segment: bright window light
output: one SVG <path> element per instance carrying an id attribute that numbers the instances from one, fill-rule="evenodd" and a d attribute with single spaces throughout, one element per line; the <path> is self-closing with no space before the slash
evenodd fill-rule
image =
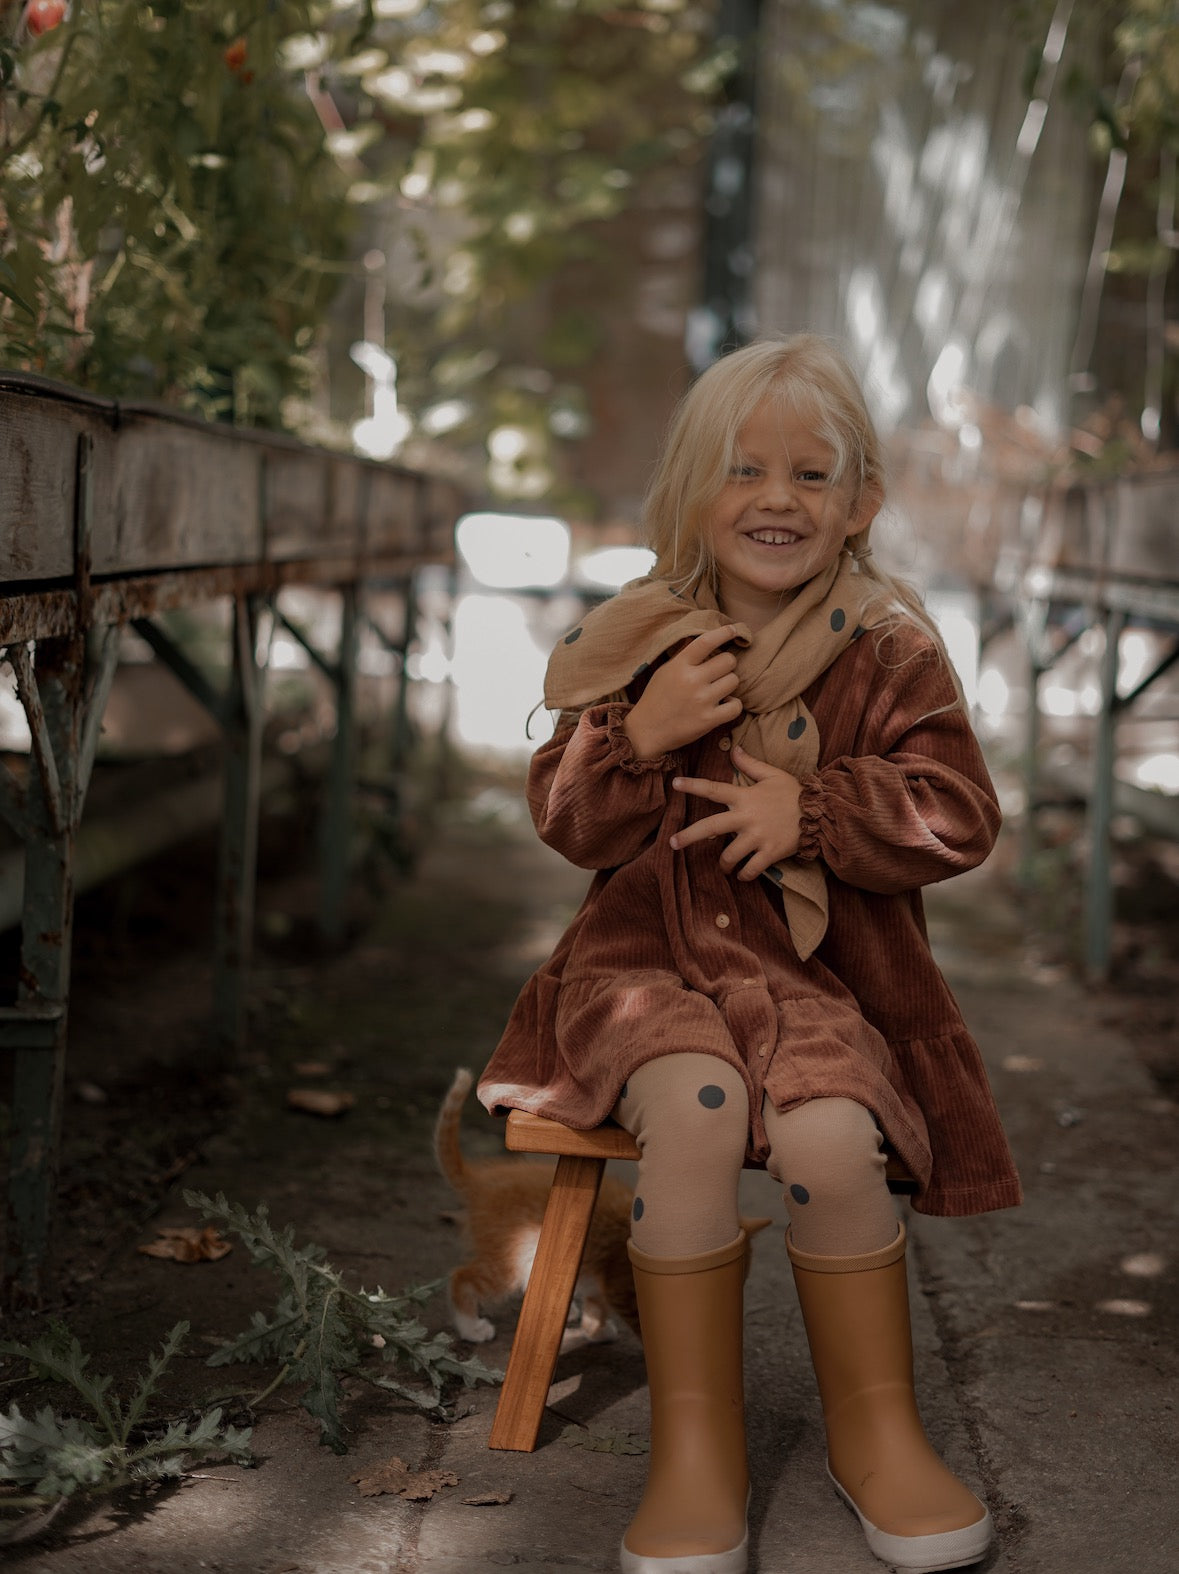
<path id="1" fill-rule="evenodd" d="M 958 341 L 950 341 L 943 348 L 937 358 L 927 384 L 927 398 L 931 412 L 940 425 L 951 427 L 959 427 L 963 420 L 960 389 L 966 372 L 967 358 L 965 348 Z"/>
<path id="2" fill-rule="evenodd" d="M 547 657 L 528 629 L 523 605 L 511 597 L 469 594 L 460 598 L 455 612 L 453 675 L 456 697 L 456 726 L 459 737 L 468 745 L 512 753 L 529 753 L 552 732 L 551 719 L 543 709 L 536 713 L 529 736 L 528 717 L 542 698 Z"/>
<path id="3" fill-rule="evenodd" d="M 576 563 L 576 572 L 578 579 L 617 590 L 630 581 L 642 577 L 650 572 L 655 562 L 655 554 L 646 548 L 634 547 L 608 547 L 587 554 Z"/>
<path id="4" fill-rule="evenodd" d="M 952 663 L 959 676 L 967 703 L 972 706 L 977 699 L 978 683 L 979 626 L 977 619 L 977 602 L 974 592 L 936 587 L 930 589 L 925 596 L 925 608 L 937 625 Z"/>
<path id="5" fill-rule="evenodd" d="M 457 549 L 474 577 L 487 588 L 506 589 L 555 586 L 563 580 L 568 570 L 570 539 L 568 524 L 557 518 L 491 513 L 473 513 L 462 517 L 456 528 Z"/>
<path id="6" fill-rule="evenodd" d="M 1004 716 L 1008 708 L 1010 696 L 1009 687 L 1003 675 L 996 667 L 986 667 L 979 676 L 977 699 L 980 709 L 990 718 L 996 720 Z"/>
<path id="7" fill-rule="evenodd" d="M 1078 710 L 1078 699 L 1074 691 L 1060 684 L 1046 685 L 1041 691 L 1041 709 L 1048 715 L 1064 718 L 1075 716 Z"/>
<path id="8" fill-rule="evenodd" d="M 1134 773 L 1138 783 L 1144 787 L 1153 788 L 1165 793 L 1179 794 L 1179 754 L 1169 753 L 1160 753 L 1144 759 L 1137 765 Z"/>

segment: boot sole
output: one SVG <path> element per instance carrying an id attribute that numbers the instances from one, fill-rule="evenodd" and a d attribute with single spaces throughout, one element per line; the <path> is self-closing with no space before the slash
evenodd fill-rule
<path id="1" fill-rule="evenodd" d="M 622 1545 L 620 1561 L 621 1574 L 748 1574 L 748 1533 L 739 1546 L 727 1551 L 713 1553 L 664 1557 L 635 1554 Z"/>
<path id="2" fill-rule="evenodd" d="M 839 1496 L 858 1519 L 870 1549 L 879 1560 L 893 1566 L 898 1574 L 927 1574 L 966 1566 L 978 1562 L 985 1556 L 993 1538 L 993 1525 L 989 1510 L 984 1509 L 983 1517 L 972 1525 L 953 1531 L 913 1537 L 898 1536 L 881 1530 L 864 1516 L 854 1501 L 828 1469 L 828 1474 Z"/>

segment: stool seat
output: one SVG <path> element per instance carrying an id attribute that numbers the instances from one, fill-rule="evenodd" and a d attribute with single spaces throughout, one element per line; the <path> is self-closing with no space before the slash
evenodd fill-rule
<path id="1" fill-rule="evenodd" d="M 519 1110 L 511 1110 L 506 1119 L 505 1145 L 510 1152 L 555 1155 L 558 1161 L 488 1443 L 489 1448 L 531 1452 L 535 1447 L 606 1163 L 611 1159 L 639 1160 L 639 1148 L 632 1135 L 613 1122 L 582 1132 L 558 1121 Z M 918 1184 L 894 1155 L 888 1154 L 886 1175 L 891 1192 L 913 1193 Z M 761 1164 L 746 1163 L 746 1168 L 765 1168 Z"/>

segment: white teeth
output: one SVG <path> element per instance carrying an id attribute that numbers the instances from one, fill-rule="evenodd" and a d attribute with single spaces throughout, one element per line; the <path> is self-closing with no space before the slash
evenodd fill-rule
<path id="1" fill-rule="evenodd" d="M 751 532 L 751 539 L 764 544 L 781 545 L 792 544 L 801 538 L 792 533 L 769 531 Z"/>

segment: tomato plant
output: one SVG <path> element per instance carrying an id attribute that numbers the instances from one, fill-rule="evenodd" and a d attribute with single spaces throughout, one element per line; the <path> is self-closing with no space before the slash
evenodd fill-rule
<path id="1" fill-rule="evenodd" d="M 346 347 L 358 337 L 370 248 L 382 253 L 402 396 L 420 410 L 442 400 L 473 413 L 457 437 L 481 455 L 486 431 L 508 419 L 530 425 L 548 455 L 556 444 L 549 405 L 578 402 L 571 380 L 600 340 L 597 307 L 566 309 L 547 334 L 527 316 L 558 269 L 605 256 L 606 281 L 615 269 L 605 225 L 634 202 L 651 168 L 688 169 L 708 126 L 710 8 L 693 0 L 570 0 L 512 5 L 511 0 L 110 0 L 0 0 L 0 365 L 44 372 L 112 396 L 160 399 L 245 422 L 286 425 L 307 415 L 309 390 L 319 390 L 311 433 L 341 439 L 362 391 Z M 344 391 L 331 412 L 342 424 L 324 429 L 327 375 Z M 581 289 L 597 303 L 599 283 Z"/>
<path id="2" fill-rule="evenodd" d="M 25 23 L 30 33 L 35 37 L 39 37 L 59 26 L 66 14 L 65 0 L 29 0 L 25 13 Z"/>

